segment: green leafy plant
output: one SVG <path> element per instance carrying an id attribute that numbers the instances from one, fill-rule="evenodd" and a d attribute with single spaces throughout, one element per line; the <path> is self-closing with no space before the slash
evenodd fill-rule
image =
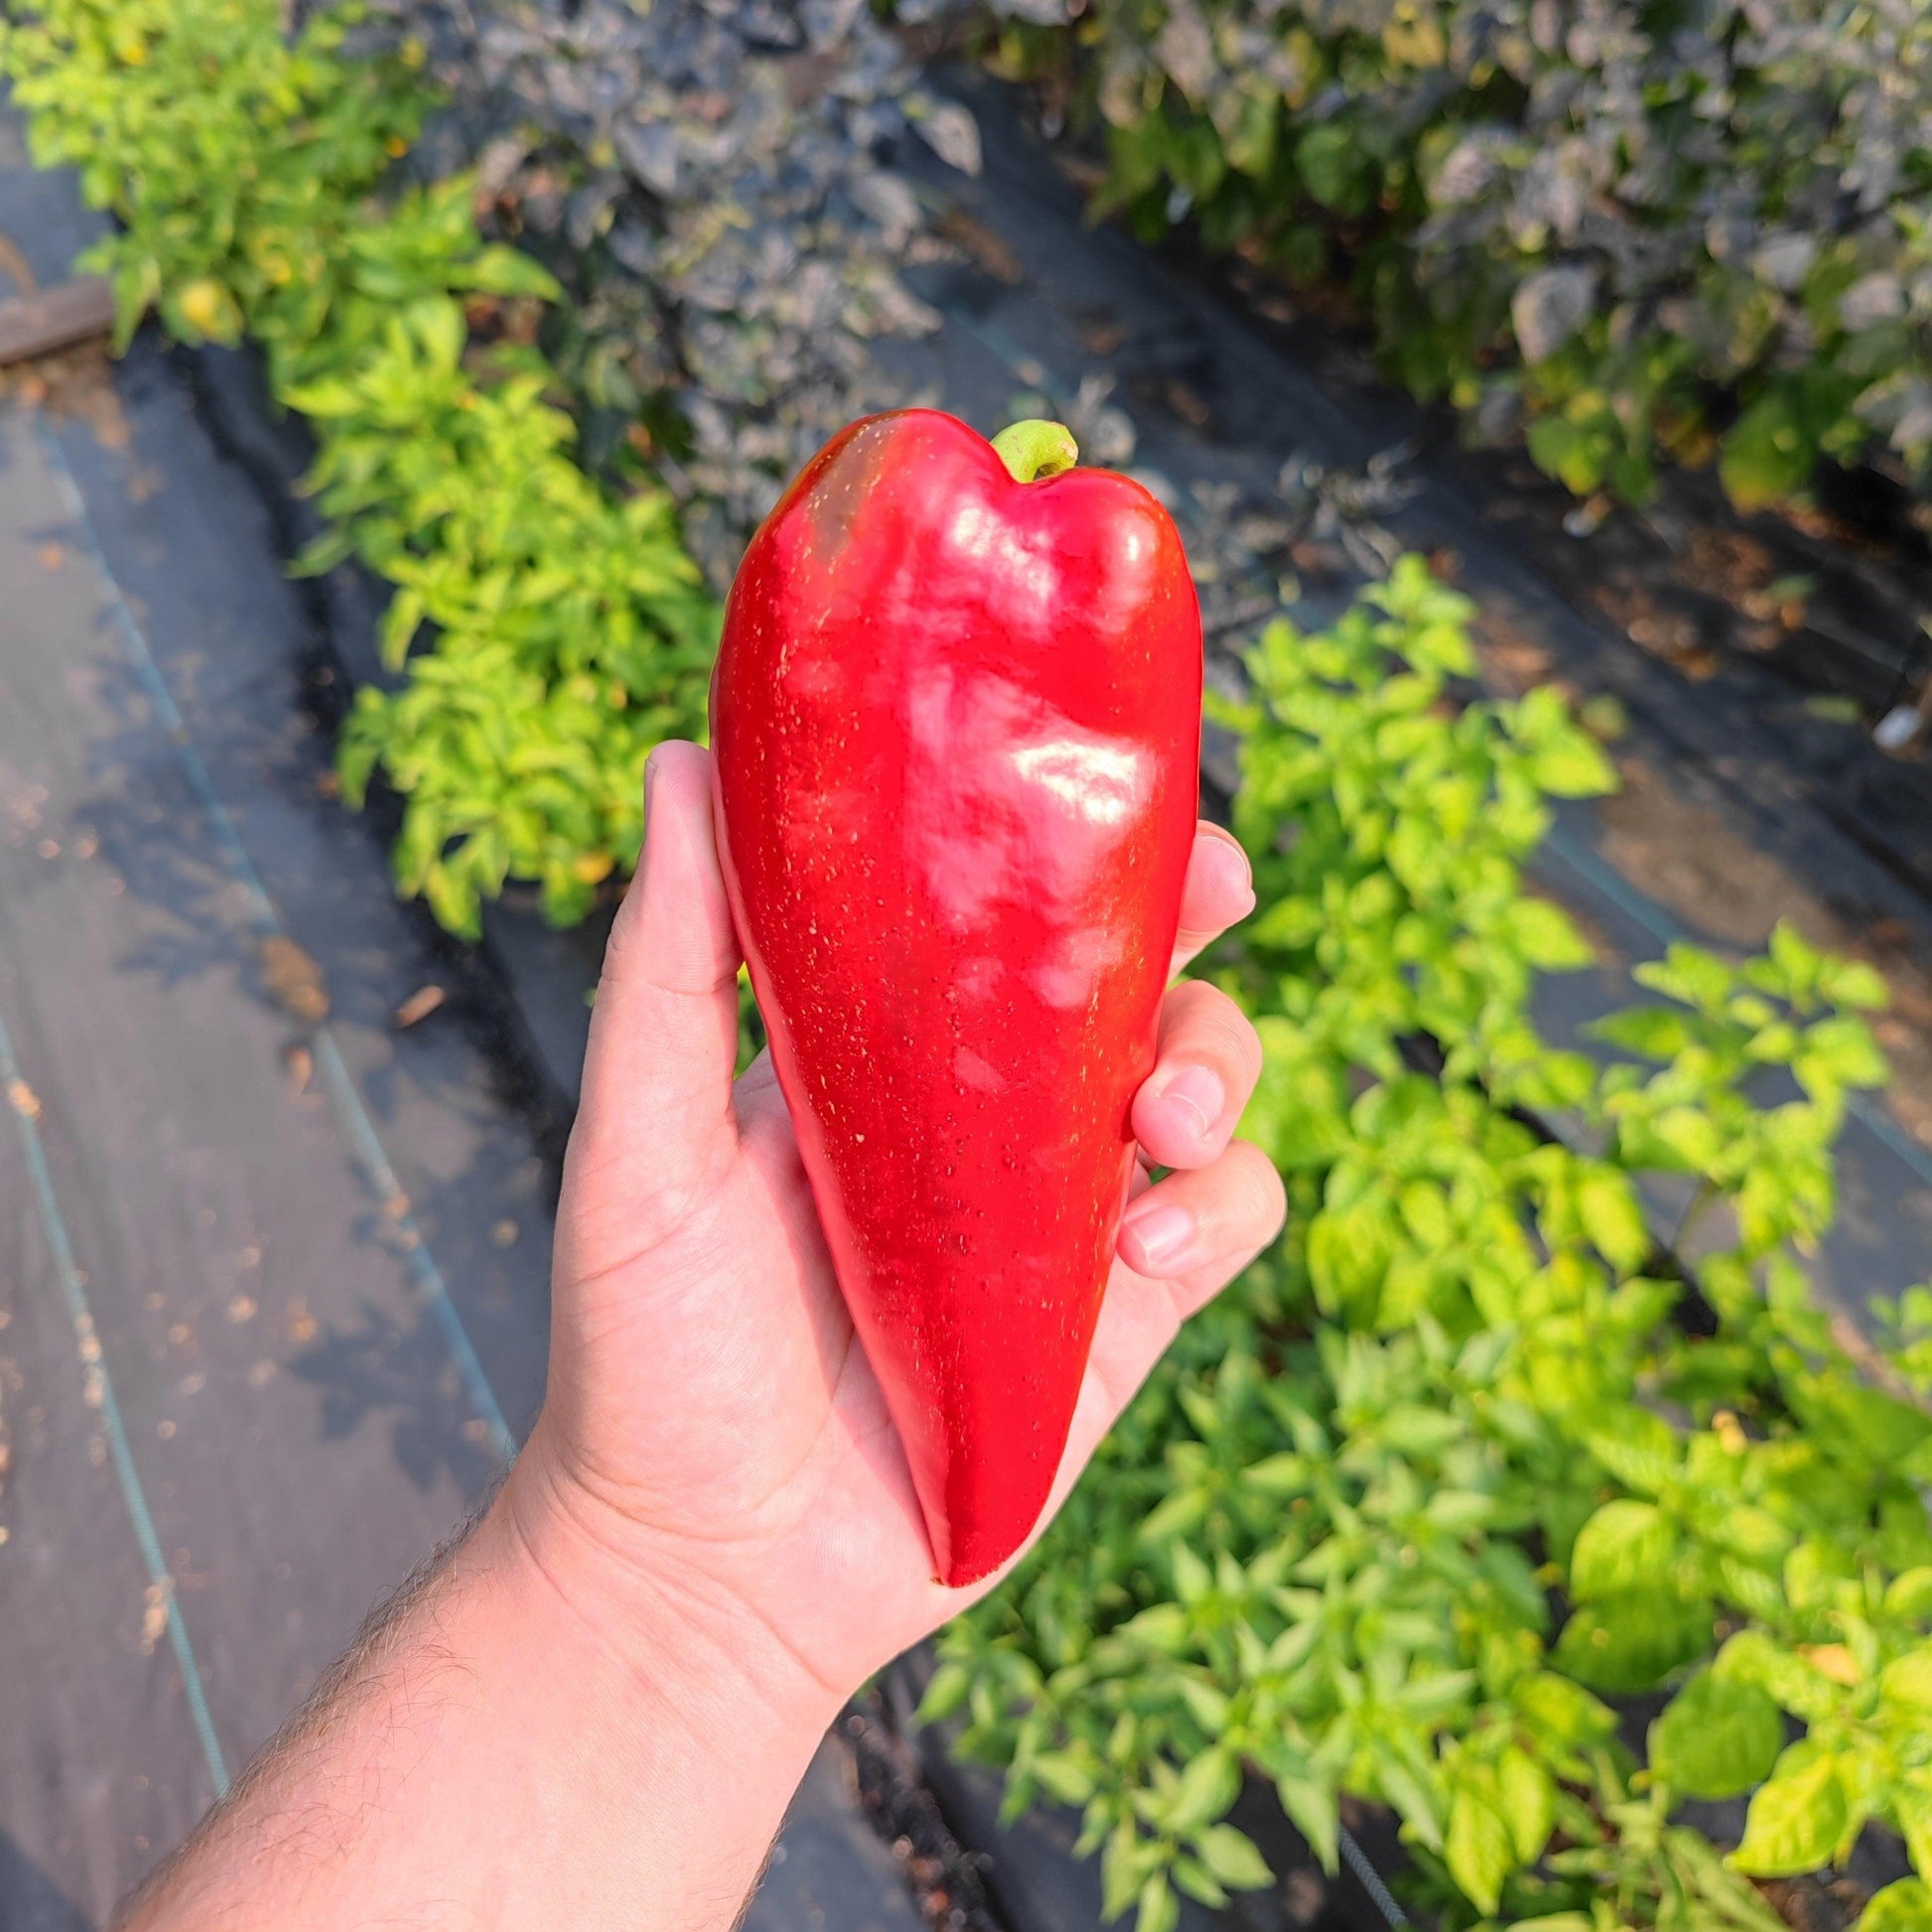
<path id="1" fill-rule="evenodd" d="M 304 557 L 311 570 L 356 554 L 397 587 L 384 621 L 385 655 L 414 674 L 399 695 L 362 688 L 342 740 L 344 788 L 357 803 L 376 764 L 409 803 L 394 855 L 397 880 L 457 932 L 476 931 L 480 898 L 495 896 L 507 878 L 535 879 L 553 920 L 580 918 L 613 866 L 632 863 L 641 835 L 641 771 L 649 747 L 666 737 L 703 735 L 703 695 L 715 644 L 712 612 L 677 541 L 667 498 L 652 490 L 614 498 L 571 461 L 572 420 L 545 398 L 550 372 L 526 351 L 498 351 L 483 383 L 466 363 L 462 312 L 449 297 L 425 297 L 393 316 L 352 372 L 288 387 L 284 397 L 321 427 L 322 449 L 310 482 L 336 529 Z M 406 655 L 425 624 L 436 638 L 434 650 Z"/>
<path id="2" fill-rule="evenodd" d="M 185 341 L 257 339 L 278 400 L 309 418 L 320 448 L 310 484 L 333 523 L 304 561 L 313 570 L 354 556 L 394 586 L 382 641 L 399 690 L 361 689 L 341 746 L 345 793 L 358 803 L 378 768 L 405 806 L 394 858 L 398 885 L 459 934 L 479 931 L 482 902 L 513 880 L 533 883 L 552 920 L 581 918 L 607 876 L 633 863 L 641 832 L 640 771 L 648 747 L 666 735 L 699 733 L 716 620 L 659 489 L 614 494 L 574 462 L 575 424 L 555 402 L 555 374 L 528 344 L 481 341 L 469 318 L 550 299 L 555 284 L 532 259 L 480 238 L 467 179 L 384 193 L 385 174 L 413 139 L 432 94 L 420 78 L 421 49 L 406 40 L 392 57 L 351 58 L 352 7 L 317 14 L 291 44 L 272 0 L 53 0 L 0 34 L 0 69 L 12 79 L 41 162 L 78 165 L 86 195 L 120 222 L 91 257 L 114 280 L 123 341 L 151 307 Z"/>
<path id="3" fill-rule="evenodd" d="M 1465 602 L 1409 559 L 1324 633 L 1273 626 L 1250 658 L 1251 696 L 1218 711 L 1242 736 L 1235 824 L 1254 861 L 1261 910 L 1213 969 L 1256 1018 L 1268 1062 L 1245 1127 L 1282 1169 L 1293 1204 L 1284 1243 L 1186 1330 L 1030 1564 L 946 1634 L 926 1713 L 960 1718 L 964 1746 L 1007 1766 L 1012 1806 L 1041 1794 L 1083 1808 L 1086 1846 L 1102 1855 L 1109 1912 L 1136 1908 L 1141 1932 L 1173 1926 L 1180 1893 L 1211 1902 L 1269 1872 L 1226 1815 L 1245 1777 L 1265 1778 L 1319 1856 L 1333 1865 L 1343 1793 L 1393 1807 L 1443 1922 L 1549 1920 L 1548 1928 L 1779 1924 L 1750 1878 L 1830 1864 L 1869 1821 L 1932 1857 L 1919 1806 L 1932 1721 L 1912 1700 L 1932 1667 L 1923 1480 L 1932 1467 L 1932 1417 L 1867 1379 L 1812 1297 L 1801 1258 L 1832 1218 L 1832 1147 L 1849 1095 L 1885 1072 L 1860 1014 L 1883 1002 L 1878 977 L 1780 928 L 1764 956 L 1740 964 L 1683 945 L 1637 975 L 1662 1000 L 1602 1023 L 1599 1058 L 1547 1045 L 1529 1015 L 1537 974 L 1589 962 L 1575 922 L 1522 879 L 1557 797 L 1607 790 L 1609 765 L 1553 695 L 1457 705 L 1452 682 L 1472 670 Z M 1676 1800 L 1755 1793 L 1741 1844 L 1727 1854 L 1671 1817 Z M 1613 1699 L 1676 1685 L 1639 1761 L 1620 1740 Z M 1654 1240 L 1646 1201 L 1675 1200 L 1676 1254 Z"/>
<path id="4" fill-rule="evenodd" d="M 283 344 L 314 341 L 339 298 L 345 266 L 340 240 L 354 207 L 416 136 L 427 100 L 402 64 L 352 62 L 343 50 L 354 16 L 342 11 L 316 16 L 294 47 L 283 42 L 275 9 L 243 0 L 114 0 L 113 5 L 56 1 L 1 29 L 0 62 L 28 118 L 33 155 L 41 165 L 72 164 L 90 205 L 113 211 L 119 226 L 86 264 L 113 276 L 122 345 L 150 307 L 185 339 L 235 342 L 246 326 Z"/>

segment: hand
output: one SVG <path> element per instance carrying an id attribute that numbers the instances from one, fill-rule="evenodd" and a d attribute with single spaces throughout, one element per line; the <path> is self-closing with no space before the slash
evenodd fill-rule
<path id="1" fill-rule="evenodd" d="M 298 1932 L 367 1923 L 517 1928 L 660 1925 L 712 1932 L 734 1926 L 799 1777 L 839 1706 L 877 1667 L 981 1593 L 936 1584 L 905 1459 L 832 1273 L 782 1098 L 763 1058 L 734 1085 L 738 954 L 713 838 L 708 755 L 672 744 L 651 759 L 644 857 L 608 950 L 558 1223 L 549 1395 L 531 1438 L 492 1509 L 377 1614 L 305 1708 L 115 1921 L 132 1932 L 275 1926 Z M 1256 1150 L 1228 1139 L 1259 1070 L 1259 1041 L 1229 1002 L 1198 983 L 1169 992 L 1155 1066 L 1131 1113 L 1145 1161 L 1175 1171 L 1131 1201 L 1052 1507 L 1183 1319 L 1275 1235 L 1284 1214 L 1279 1177 Z M 1203 826 L 1187 873 L 1176 966 L 1252 905 L 1245 859 L 1225 835 Z"/>
<path id="2" fill-rule="evenodd" d="M 610 940 L 559 1210 L 549 1396 L 504 1499 L 531 1550 L 576 1608 L 619 1645 L 628 1631 L 677 1629 L 770 1705 L 820 1728 L 867 1676 L 994 1585 L 953 1591 L 936 1583 L 909 1472 L 883 1397 L 839 1295 L 782 1096 L 764 1054 L 734 1084 L 739 955 L 714 840 L 708 753 L 674 743 L 652 755 L 644 854 Z M 1257 1148 L 1229 1139 L 1260 1070 L 1260 1042 L 1231 1001 L 1204 983 L 1180 983 L 1166 996 L 1157 1061 L 1131 1112 L 1144 1163 L 1174 1171 L 1155 1185 L 1139 1173 L 1049 1515 L 1183 1320 L 1274 1239 L 1285 1214 L 1280 1178 Z M 1187 873 L 1175 969 L 1254 905 L 1246 859 L 1229 835 L 1202 824 Z"/>

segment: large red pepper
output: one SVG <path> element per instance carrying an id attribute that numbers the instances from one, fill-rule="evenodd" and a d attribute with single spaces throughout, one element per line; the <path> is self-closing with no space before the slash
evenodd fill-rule
<path id="1" fill-rule="evenodd" d="M 1129 1105 L 1150 1069 L 1197 808 L 1202 647 L 1198 606 L 1174 524 L 1147 489 L 1118 474 L 1073 468 L 1072 439 L 1056 425 L 1019 424 L 991 445 L 949 415 L 914 409 L 862 420 L 836 436 L 796 479 L 751 543 L 730 596 L 712 697 L 717 795 L 734 913 L 841 1288 L 907 1451 L 939 1577 L 956 1586 L 983 1577 L 1016 1551 L 1038 1519 L 1065 1443 L 1111 1262 L 1134 1156 Z"/>

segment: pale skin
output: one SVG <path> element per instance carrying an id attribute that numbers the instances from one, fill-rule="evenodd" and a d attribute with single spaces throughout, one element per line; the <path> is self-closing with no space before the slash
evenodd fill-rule
<path id="1" fill-rule="evenodd" d="M 558 1218 L 549 1391 L 530 1439 L 497 1496 L 465 1539 L 378 1620 L 172 1862 L 122 1908 L 122 1932 L 368 1927 L 725 1931 L 741 1912 L 806 1762 L 845 1699 L 882 1665 L 994 1586 L 952 1591 L 936 1584 L 903 1453 L 833 1278 L 785 1108 L 766 1058 L 734 1081 L 738 948 L 718 866 L 706 752 L 672 743 L 652 757 L 644 856 L 610 942 Z M 1231 1137 L 1260 1067 L 1259 1042 L 1231 1003 L 1205 984 L 1177 983 L 1166 997 L 1157 1063 L 1131 1113 L 1144 1165 L 1173 1170 L 1155 1185 L 1139 1173 L 1050 1513 L 1183 1320 L 1274 1238 L 1284 1217 L 1280 1180 L 1259 1151 Z M 1187 876 L 1174 969 L 1253 906 L 1245 858 L 1224 832 L 1201 826 Z"/>

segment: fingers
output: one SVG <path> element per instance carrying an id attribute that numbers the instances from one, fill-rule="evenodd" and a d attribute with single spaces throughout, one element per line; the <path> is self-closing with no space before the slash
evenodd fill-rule
<path id="1" fill-rule="evenodd" d="M 1221 1156 L 1259 1077 L 1263 1051 L 1252 1025 L 1223 992 L 1197 980 L 1176 985 L 1164 1000 L 1156 1066 L 1135 1097 L 1131 1118 L 1134 1133 L 1152 1164 L 1178 1169 L 1199 1169 Z"/>
<path id="2" fill-rule="evenodd" d="M 1124 1214 L 1119 1239 L 1120 1256 L 1138 1275 L 1171 1284 L 1180 1291 L 1179 1319 L 1279 1233 L 1285 1214 L 1285 1194 L 1279 1173 L 1261 1151 L 1248 1142 L 1235 1142 L 1212 1166 L 1170 1175 L 1137 1195 Z"/>
<path id="3" fill-rule="evenodd" d="M 731 1099 L 737 1040 L 736 977 L 740 956 L 714 840 L 710 754 L 694 744 L 670 741 L 653 751 L 645 777 L 645 836 L 637 874 L 621 907 L 610 938 L 594 1010 L 577 1134 L 591 1151 L 614 1151 L 658 1188 L 681 1191 L 706 1173 L 734 1133 Z"/>
<path id="4" fill-rule="evenodd" d="M 1229 832 L 1206 821 L 1199 822 L 1183 887 L 1180 922 L 1170 971 L 1176 972 L 1231 925 L 1246 917 L 1255 905 L 1251 867 L 1242 846 Z"/>

